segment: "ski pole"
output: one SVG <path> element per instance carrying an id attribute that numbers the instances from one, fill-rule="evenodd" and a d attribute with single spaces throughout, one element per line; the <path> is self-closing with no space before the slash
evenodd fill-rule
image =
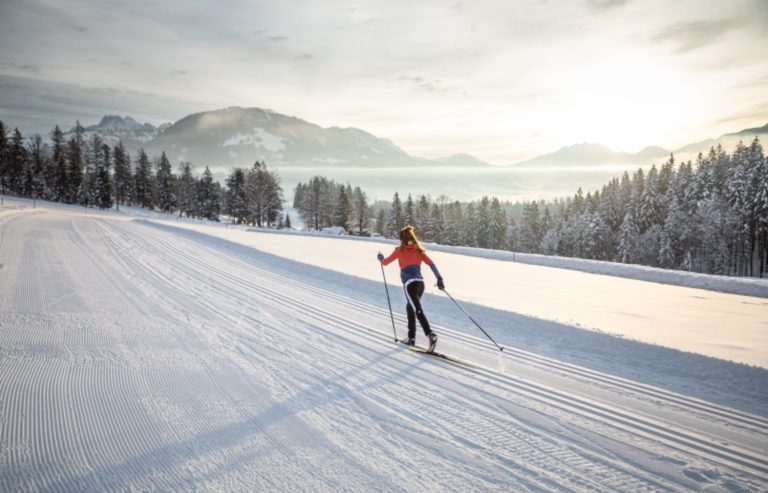
<path id="1" fill-rule="evenodd" d="M 444 289 L 442 291 L 451 299 L 470 320 L 484 333 L 486 337 L 497 346 L 501 352 L 505 349 L 499 345 L 480 325 L 452 296 Z"/>
<path id="2" fill-rule="evenodd" d="M 394 320 L 393 315 L 390 298 L 388 288 L 385 274 L 384 270 L 384 266 L 380 263 L 382 273 L 384 282 L 384 285 L 386 293 L 389 309 L 392 325 L 394 337 L 395 342 L 398 342 L 397 338 Z M 381 254 L 381 252 L 378 253 Z"/>

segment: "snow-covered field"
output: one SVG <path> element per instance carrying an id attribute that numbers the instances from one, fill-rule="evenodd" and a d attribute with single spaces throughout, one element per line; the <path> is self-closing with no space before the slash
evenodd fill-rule
<path id="1" fill-rule="evenodd" d="M 440 337 L 439 349 L 474 365 L 472 369 L 411 352 L 392 342 L 392 329 L 376 253 L 392 245 L 313 236 L 270 234 L 129 213 L 103 213 L 6 199 L 0 210 L 0 491 L 647 491 L 765 491 L 768 487 L 768 299 L 479 257 L 441 247 L 433 252 L 450 292 L 506 350 L 501 354 L 442 293 L 430 286 L 423 303 Z M 387 269 L 399 335 L 404 335 L 403 298 L 395 268 Z"/>

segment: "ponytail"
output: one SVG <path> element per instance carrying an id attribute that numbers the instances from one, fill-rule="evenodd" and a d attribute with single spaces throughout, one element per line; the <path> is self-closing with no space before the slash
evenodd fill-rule
<path id="1" fill-rule="evenodd" d="M 413 244 L 422 254 L 426 251 L 421 245 L 417 237 L 413 226 L 407 225 L 401 229 L 399 234 L 400 238 L 400 248 L 401 250 L 408 246 L 409 243 Z"/>

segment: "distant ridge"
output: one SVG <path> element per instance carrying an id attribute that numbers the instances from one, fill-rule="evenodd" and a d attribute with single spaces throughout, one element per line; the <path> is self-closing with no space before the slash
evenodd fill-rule
<path id="1" fill-rule="evenodd" d="M 143 147 L 151 157 L 165 152 L 171 162 L 190 161 L 197 165 L 219 168 L 248 167 L 258 160 L 273 165 L 291 166 L 392 167 L 426 166 L 487 167 L 492 165 L 467 153 L 458 153 L 443 158 L 429 159 L 412 156 L 392 142 L 360 129 L 335 127 L 324 128 L 296 117 L 284 115 L 268 109 L 231 107 L 188 115 L 172 124 L 168 123 L 156 127 L 148 123 L 141 123 L 129 116 L 105 115 L 99 123 L 84 128 L 86 138 L 95 133 L 100 135 L 111 146 L 121 141 L 132 154 Z M 699 152 L 705 153 L 713 146 L 719 144 L 732 149 L 738 141 L 768 136 L 768 124 L 689 144 L 673 151 L 657 146 L 649 146 L 636 153 L 618 152 L 598 143 L 587 142 L 563 147 L 554 152 L 534 157 L 511 166 L 559 166 L 646 165 L 666 160 L 672 153 L 679 159 L 694 159 Z M 72 129 L 64 137 L 71 136 Z"/>
<path id="2" fill-rule="evenodd" d="M 687 145 L 675 151 L 675 154 L 687 155 L 690 157 L 700 152 L 706 154 L 710 148 L 719 144 L 728 149 L 734 148 L 740 140 L 746 143 L 756 137 L 761 138 L 764 144 L 768 134 L 768 124 L 761 127 L 746 129 L 732 133 L 724 134 L 717 138 L 708 139 Z"/>
<path id="3" fill-rule="evenodd" d="M 563 147 L 552 153 L 541 155 L 512 166 L 536 166 L 617 165 L 646 165 L 658 162 L 666 159 L 672 154 L 681 159 L 693 159 L 698 152 L 705 153 L 712 147 L 720 144 L 729 149 L 735 147 L 738 141 L 750 141 L 755 137 L 768 137 L 768 124 L 761 127 L 752 128 L 733 133 L 725 134 L 717 138 L 707 139 L 693 143 L 672 151 L 656 146 L 649 146 L 637 153 L 630 153 L 614 151 L 601 144 L 593 143 L 584 143 Z"/>
<path id="4" fill-rule="evenodd" d="M 564 166 L 587 165 L 611 165 L 634 164 L 646 164 L 650 160 L 668 157 L 670 152 L 663 148 L 654 146 L 648 147 L 637 153 L 616 152 L 601 144 L 593 143 L 584 143 L 563 147 L 553 153 L 543 155 L 518 163 L 513 166 Z"/>
<path id="5" fill-rule="evenodd" d="M 148 152 L 155 154 L 165 151 L 172 162 L 187 160 L 200 164 L 219 166 L 249 166 L 256 161 L 264 161 L 271 165 L 296 166 L 351 166 L 374 167 L 432 166 L 440 164 L 440 162 L 412 156 L 389 140 L 380 138 L 361 129 L 333 127 L 324 128 L 296 117 L 258 108 L 231 107 L 218 110 L 193 114 L 183 118 L 159 133 L 146 147 Z"/>

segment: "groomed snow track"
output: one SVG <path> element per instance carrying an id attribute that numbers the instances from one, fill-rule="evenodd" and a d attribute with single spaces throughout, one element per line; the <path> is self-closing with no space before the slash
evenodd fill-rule
<path id="1" fill-rule="evenodd" d="M 476 365 L 472 370 L 413 353 L 394 343 L 386 304 L 368 296 L 369 283 L 312 269 L 303 277 L 300 263 L 166 225 L 65 211 L 0 215 L 0 491 L 240 490 L 389 491 L 619 491 L 763 490 L 768 487 L 767 418 L 510 347 L 502 353 L 457 325 L 436 324 L 441 350 Z M 396 312 L 396 324 L 401 330 L 406 321 Z"/>

